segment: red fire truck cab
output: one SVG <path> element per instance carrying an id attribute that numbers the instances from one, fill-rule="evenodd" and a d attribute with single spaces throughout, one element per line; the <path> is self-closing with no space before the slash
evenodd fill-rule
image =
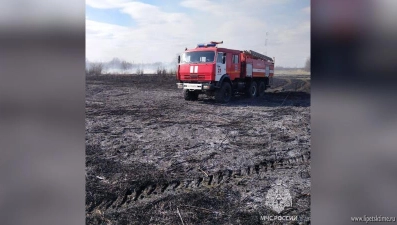
<path id="1" fill-rule="evenodd" d="M 263 96 L 267 87 L 271 86 L 274 73 L 274 59 L 251 50 L 247 51 L 243 51 L 224 48 L 218 48 L 217 45 L 224 42 L 211 42 L 207 44 L 198 44 L 196 48 L 192 49 L 186 49 L 178 58 L 178 69 L 176 74 L 178 82 L 177 87 L 183 89 L 184 96 L 185 100 L 197 100 L 199 94 L 205 94 L 209 96 L 215 96 L 215 101 L 224 103 L 228 102 L 235 93 L 244 93 L 250 97 Z"/>

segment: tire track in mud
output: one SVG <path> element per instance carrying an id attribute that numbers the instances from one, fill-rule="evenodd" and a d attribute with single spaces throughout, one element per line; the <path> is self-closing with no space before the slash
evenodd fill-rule
<path id="1" fill-rule="evenodd" d="M 214 173 L 206 173 L 200 169 L 201 172 L 203 172 L 203 176 L 197 176 L 196 178 L 176 179 L 161 182 L 149 181 L 136 187 L 127 188 L 122 192 L 123 194 L 114 197 L 108 200 L 104 200 L 87 205 L 87 212 L 91 213 L 97 209 L 103 209 L 107 210 L 110 208 L 114 209 L 127 208 L 128 206 L 142 202 L 153 201 L 158 200 L 172 194 L 180 194 L 197 190 L 202 190 L 208 188 L 213 188 L 224 184 L 233 183 L 239 186 L 240 181 L 245 178 L 264 179 L 272 172 L 277 170 L 298 168 L 300 166 L 308 165 L 310 161 L 310 151 L 306 151 L 294 157 L 265 160 L 256 164 L 244 167 L 244 168 L 233 170 L 229 169 L 219 170 Z"/>

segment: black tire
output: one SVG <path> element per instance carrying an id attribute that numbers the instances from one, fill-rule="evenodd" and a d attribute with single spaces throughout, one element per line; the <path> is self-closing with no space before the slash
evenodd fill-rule
<path id="1" fill-rule="evenodd" d="M 199 93 L 197 92 L 192 92 L 192 99 L 193 101 L 197 101 L 198 99 Z"/>
<path id="2" fill-rule="evenodd" d="M 190 90 L 183 90 L 183 95 L 185 100 L 191 100 L 191 95 L 189 91 Z"/>
<path id="3" fill-rule="evenodd" d="M 249 86 L 247 90 L 247 96 L 251 98 L 256 97 L 258 93 L 258 87 L 256 82 L 254 81 L 252 81 Z"/>
<path id="4" fill-rule="evenodd" d="M 198 95 L 200 94 L 194 91 L 190 91 L 186 89 L 187 90 L 183 90 L 184 98 L 185 100 L 192 101 L 198 100 Z"/>
<path id="5" fill-rule="evenodd" d="M 263 97 L 265 94 L 266 86 L 264 81 L 260 81 L 258 87 L 258 95 L 259 97 Z"/>
<path id="6" fill-rule="evenodd" d="M 215 101 L 218 102 L 222 103 L 226 103 L 230 101 L 232 96 L 232 89 L 230 83 L 226 82 L 224 82 L 221 87 L 220 89 L 216 90 L 215 95 Z"/>

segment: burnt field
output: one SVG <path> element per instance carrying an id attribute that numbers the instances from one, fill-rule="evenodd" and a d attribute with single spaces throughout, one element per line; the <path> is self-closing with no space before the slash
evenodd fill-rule
<path id="1" fill-rule="evenodd" d="M 199 101 L 184 101 L 181 89 L 177 89 L 174 76 L 128 76 L 124 75 L 88 77 L 86 78 L 86 224 L 183 224 L 221 224 L 266 224 L 260 220 L 260 215 L 281 215 L 298 216 L 299 221 L 310 225 L 310 80 L 308 76 L 279 76 L 274 79 L 274 85 L 263 98 L 250 99 L 238 95 L 229 104 L 218 104 L 212 99 L 200 95 Z M 265 205 L 266 194 L 277 179 L 283 179 L 289 190 L 292 198 L 292 206 L 278 214 Z M 289 224 L 284 221 L 270 223 L 279 224 Z"/>

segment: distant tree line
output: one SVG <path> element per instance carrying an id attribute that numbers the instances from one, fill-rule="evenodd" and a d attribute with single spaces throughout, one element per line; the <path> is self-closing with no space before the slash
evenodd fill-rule
<path id="1" fill-rule="evenodd" d="M 149 73 L 160 75 L 175 75 L 177 68 L 177 54 L 170 63 L 154 62 L 156 63 L 139 63 L 129 62 L 118 58 L 114 58 L 107 62 L 91 62 L 86 58 L 86 74 L 89 75 L 114 74 L 127 74 L 125 73 L 141 75 L 145 74 L 145 69 L 152 72 Z M 311 60 L 310 55 L 306 61 L 304 66 L 300 68 L 295 68 L 279 66 L 276 63 L 275 70 L 291 70 L 302 69 L 306 71 L 310 72 L 311 68 Z M 106 72 L 110 70 L 113 70 L 113 72 Z"/>
<path id="2" fill-rule="evenodd" d="M 290 67 L 278 66 L 276 63 L 275 69 L 278 70 L 292 70 L 301 69 L 305 71 L 310 72 L 311 68 L 311 60 L 310 55 L 306 60 L 304 65 L 302 66 L 304 67 Z"/>

